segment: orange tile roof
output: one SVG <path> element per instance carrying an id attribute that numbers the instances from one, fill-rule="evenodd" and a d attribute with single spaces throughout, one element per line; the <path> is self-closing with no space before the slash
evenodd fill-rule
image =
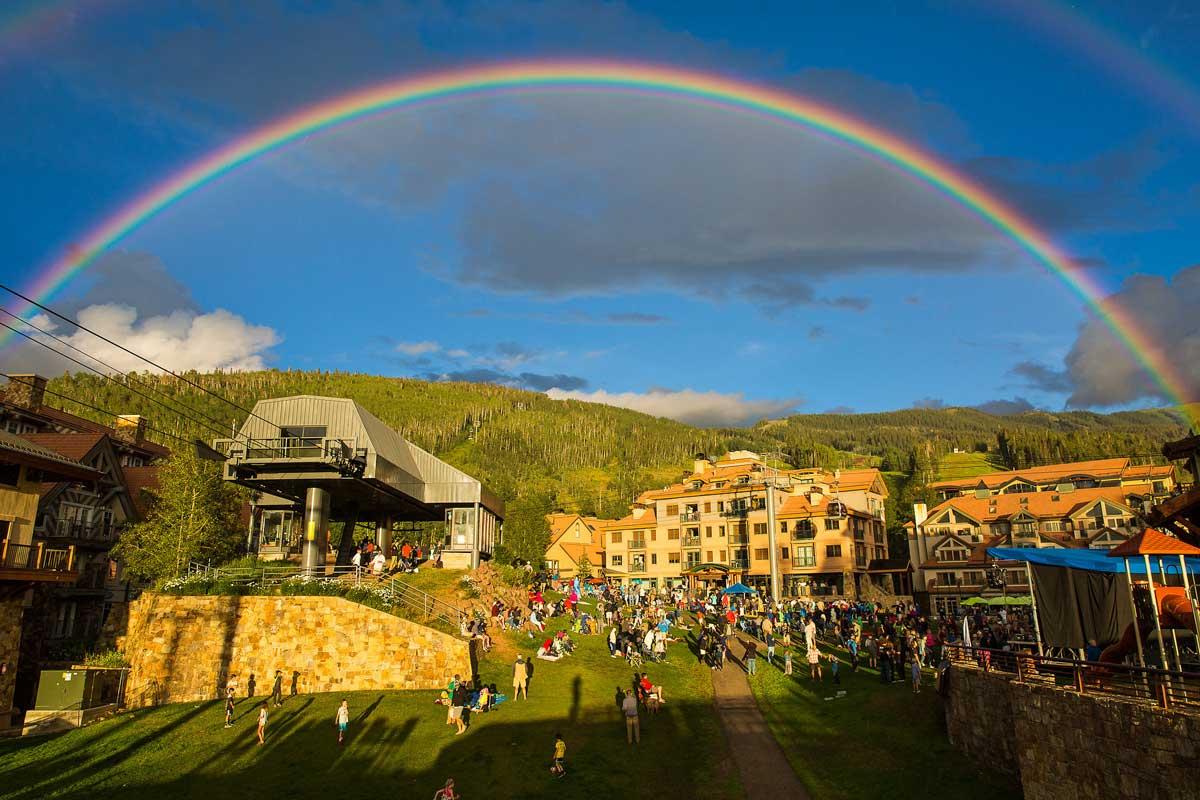
<path id="1" fill-rule="evenodd" d="M 1048 491 L 1017 494 L 1003 494 L 986 498 L 977 498 L 973 496 L 963 496 L 951 498 L 942 502 L 929 511 L 928 519 L 931 520 L 947 508 L 954 508 L 981 522 L 1003 519 L 1025 511 L 1036 517 L 1066 517 L 1097 499 L 1103 499 L 1128 507 L 1127 489 L 1120 487 L 1099 487 L 1090 489 L 1081 489 L 1065 493 Z"/>
<path id="2" fill-rule="evenodd" d="M 631 514 L 619 520 L 611 521 L 605 525 L 605 530 L 611 530 L 629 528 L 652 527 L 656 525 L 656 516 L 653 508 L 647 508 L 640 518 L 636 518 Z"/>
<path id="3" fill-rule="evenodd" d="M 1109 555 L 1115 557 L 1127 557 L 1141 555 L 1183 555 L 1187 556 L 1200 555 L 1200 549 L 1171 536 L 1152 528 L 1146 528 L 1141 532 L 1109 551 Z"/>
<path id="4" fill-rule="evenodd" d="M 603 548 L 597 544 L 569 543 L 560 545 L 560 547 L 577 565 L 582 556 L 586 555 L 592 566 L 598 567 L 602 564 L 603 556 Z"/>

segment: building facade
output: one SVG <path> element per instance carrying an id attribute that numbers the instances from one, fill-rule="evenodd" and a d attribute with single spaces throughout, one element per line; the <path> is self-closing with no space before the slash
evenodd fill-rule
<path id="1" fill-rule="evenodd" d="M 820 469 L 775 469 L 751 451 L 736 451 L 714 461 L 698 457 L 690 474 L 678 483 L 640 495 L 625 518 L 603 524 L 602 537 L 606 575 L 620 583 L 659 589 L 681 586 L 720 586 L 739 581 L 769 593 L 772 556 L 777 563 L 783 596 L 859 597 L 869 587 L 872 563 L 888 559 L 884 505 L 888 490 L 876 469 L 830 472 Z M 770 525 L 775 525 L 775 554 L 771 553 Z"/>
<path id="2" fill-rule="evenodd" d="M 544 567 L 550 575 L 556 575 L 561 578 L 572 578 L 578 576 L 582 564 L 586 563 L 588 572 L 593 576 L 600 576 L 605 566 L 602 538 L 605 521 L 592 517 L 582 516 L 578 514 L 555 513 L 546 516 L 549 533 L 549 542 L 545 554 Z"/>
<path id="3" fill-rule="evenodd" d="M 1154 501 L 1176 491 L 1176 473 L 1171 465 L 1132 465 L 1129 459 L 1118 458 L 1042 466 L 1026 470 L 998 472 L 956 481 L 943 481 L 931 485 L 945 499 L 930 510 L 923 504 L 914 505 L 914 522 L 906 528 L 915 591 L 928 593 L 928 604 L 935 613 L 953 613 L 965 598 L 986 593 L 1026 594 L 1029 590 L 1027 576 L 1020 564 L 992 563 L 985 554 L 989 547 L 1088 548 L 1107 550 L 1127 540 L 1143 528 L 1142 516 Z"/>

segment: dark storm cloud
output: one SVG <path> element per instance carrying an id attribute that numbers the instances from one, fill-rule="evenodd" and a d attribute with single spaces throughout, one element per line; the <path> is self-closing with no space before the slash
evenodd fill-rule
<path id="1" fill-rule="evenodd" d="M 1010 374 L 1023 380 L 1024 384 L 1040 391 L 1055 393 L 1071 392 L 1072 388 L 1072 383 L 1066 372 L 1034 361 L 1021 361 L 1010 370 Z"/>

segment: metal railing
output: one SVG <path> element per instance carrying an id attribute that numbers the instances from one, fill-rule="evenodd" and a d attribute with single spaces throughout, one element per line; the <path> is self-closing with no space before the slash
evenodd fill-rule
<path id="1" fill-rule="evenodd" d="M 1194 711 L 1200 710 L 1200 673 L 1039 655 L 1035 652 L 998 650 L 946 644 L 948 660 L 961 665 L 972 665 L 984 672 L 995 673 L 1020 682 L 1053 685 L 1064 690 L 1154 704 L 1162 708 L 1184 708 Z"/>
<path id="2" fill-rule="evenodd" d="M 259 439 L 218 439 L 213 442 L 213 448 L 235 461 L 283 459 L 308 459 L 347 460 L 355 455 L 356 440 L 325 437 L 278 437 Z"/>
<path id="3" fill-rule="evenodd" d="M 5 540 L 0 548 L 0 568 L 65 573 L 74 571 L 75 547 L 56 548 L 46 547 L 44 543 L 18 544 Z"/>
<path id="4" fill-rule="evenodd" d="M 700 522 L 700 511 L 689 511 L 685 510 L 678 515 L 681 522 Z"/>
<path id="5" fill-rule="evenodd" d="M 698 534 L 693 536 L 685 536 L 681 538 L 681 547 L 699 547 L 701 543 L 701 538 Z"/>
<path id="6" fill-rule="evenodd" d="M 287 580 L 338 581 L 358 585 L 380 587 L 389 591 L 392 599 L 409 612 L 418 615 L 425 624 L 441 623 L 457 633 L 467 614 L 462 610 L 395 577 L 387 575 L 377 576 L 368 568 L 351 566 L 323 566 L 313 575 L 294 565 L 270 567 L 216 568 L 201 564 L 191 563 L 188 571 L 189 575 L 201 575 L 214 579 L 223 578 L 235 584 L 256 582 L 263 586 L 277 586 Z"/>
<path id="7" fill-rule="evenodd" d="M 747 507 L 736 507 L 734 508 L 729 508 L 721 512 L 721 516 L 729 518 L 743 518 L 748 516 L 750 509 Z"/>
<path id="8" fill-rule="evenodd" d="M 109 541 L 115 538 L 115 526 L 110 522 L 83 522 L 64 519 L 60 519 L 35 531 L 36 534 L 47 537 L 68 538 L 91 541 Z"/>
<path id="9" fill-rule="evenodd" d="M 631 550 L 636 550 L 646 549 L 647 545 L 647 540 L 643 539 L 631 539 L 628 543 L 627 548 Z"/>
<path id="10" fill-rule="evenodd" d="M 816 532 L 814 528 L 809 527 L 809 529 L 795 528 L 791 531 L 791 539 L 794 541 L 802 541 L 811 540 L 816 537 Z"/>

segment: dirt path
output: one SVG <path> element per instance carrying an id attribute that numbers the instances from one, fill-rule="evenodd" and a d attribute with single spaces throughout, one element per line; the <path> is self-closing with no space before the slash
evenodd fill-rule
<path id="1" fill-rule="evenodd" d="M 714 703 L 729 743 L 733 758 L 738 768 L 748 800 L 807 800 L 809 795 L 790 765 L 784 752 L 772 734 L 755 700 L 742 665 L 743 647 L 739 640 L 731 638 L 730 645 L 733 657 L 723 669 L 712 671 Z M 758 658 L 759 669 L 766 668 L 764 659 Z"/>

